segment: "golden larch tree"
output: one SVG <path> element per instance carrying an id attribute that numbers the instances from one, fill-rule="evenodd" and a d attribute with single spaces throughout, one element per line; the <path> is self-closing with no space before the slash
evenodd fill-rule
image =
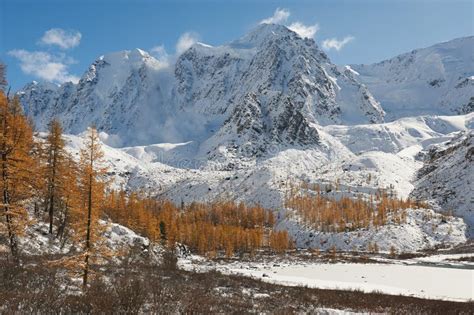
<path id="1" fill-rule="evenodd" d="M 47 160 L 45 164 L 46 194 L 45 198 L 49 219 L 49 233 L 53 234 L 53 228 L 55 212 L 61 206 L 65 192 L 65 186 L 67 168 L 66 162 L 67 154 L 65 150 L 65 142 L 62 136 L 62 127 L 59 121 L 55 119 L 53 119 L 50 124 L 49 129 L 49 133 L 45 142 Z"/>
<path id="2" fill-rule="evenodd" d="M 2 212 L 3 219 L 0 223 L 0 230 L 5 231 L 8 235 L 9 247 L 13 256 L 17 258 L 18 250 L 18 237 L 24 230 L 28 217 L 26 209 L 27 202 L 34 194 L 34 189 L 36 162 L 31 156 L 33 145 L 33 134 L 31 126 L 26 118 L 23 114 L 18 98 L 8 99 L 4 93 L 0 90 L 0 146 L 1 174 L 0 185 L 3 211 Z"/>
<path id="3" fill-rule="evenodd" d="M 57 216 L 58 226 L 56 236 L 60 238 L 61 242 L 64 243 L 70 235 L 74 235 L 75 233 L 73 224 L 76 223 L 72 220 L 78 219 L 77 214 L 81 213 L 82 208 L 81 197 L 81 193 L 78 181 L 79 175 L 79 166 L 70 155 L 66 155 L 63 162 L 61 164 L 61 169 L 60 171 L 61 175 L 60 196 Z"/>
<path id="4" fill-rule="evenodd" d="M 80 213 L 75 213 L 76 233 L 83 241 L 84 260 L 83 267 L 83 285 L 87 287 L 91 259 L 99 260 L 107 255 L 102 235 L 105 229 L 105 225 L 99 223 L 103 206 L 105 199 L 105 193 L 106 183 L 104 178 L 106 173 L 106 168 L 102 167 L 104 163 L 103 159 L 104 155 L 99 138 L 97 130 L 92 127 L 88 129 L 84 145 L 80 152 L 79 173 L 79 183 L 82 207 L 83 211 Z"/>

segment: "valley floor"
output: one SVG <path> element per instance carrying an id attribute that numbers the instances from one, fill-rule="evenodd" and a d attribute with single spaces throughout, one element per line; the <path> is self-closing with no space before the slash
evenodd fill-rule
<path id="1" fill-rule="evenodd" d="M 201 259 L 189 259 L 181 261 L 182 267 L 188 270 L 217 270 L 225 274 L 245 276 L 271 283 L 289 286 L 303 286 L 313 288 L 343 290 L 359 290 L 365 292 L 377 292 L 385 294 L 409 296 L 431 299 L 458 301 L 466 302 L 474 300 L 474 262 L 473 264 L 474 254 L 469 253 L 445 255 L 441 254 L 407 259 L 390 259 L 386 257 L 376 256 L 372 258 L 339 254 L 332 259 L 313 259 L 309 258 L 297 260 L 290 258 L 276 260 L 269 257 L 255 261 L 221 261 L 214 264 Z M 364 258 L 368 263 L 362 263 Z"/>

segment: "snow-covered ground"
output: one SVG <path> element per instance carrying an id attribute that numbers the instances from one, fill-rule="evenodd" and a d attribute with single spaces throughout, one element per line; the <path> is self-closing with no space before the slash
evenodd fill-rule
<path id="1" fill-rule="evenodd" d="M 59 239 L 48 234 L 49 226 L 47 223 L 39 220 L 33 220 L 31 225 L 27 228 L 24 234 L 19 239 L 21 253 L 25 255 L 65 254 L 69 252 L 72 248 L 72 243 L 68 240 L 63 243 Z M 99 223 L 107 227 L 104 232 L 104 237 L 106 241 L 106 245 L 109 250 L 119 253 L 121 250 L 124 254 L 128 250 L 134 248 L 145 251 L 152 250 L 153 254 L 160 250 L 151 245 L 148 239 L 137 234 L 133 231 L 119 224 L 102 221 Z M 0 246 L 0 252 L 8 252 L 9 248 Z"/>
<path id="2" fill-rule="evenodd" d="M 395 261 L 388 263 L 372 263 L 368 264 L 350 263 L 287 262 L 285 263 L 268 261 L 264 263 L 248 263 L 244 262 L 224 263 L 207 263 L 203 260 L 184 259 L 180 261 L 182 268 L 190 270 L 198 270 L 215 269 L 227 274 L 238 274 L 255 278 L 268 282 L 284 285 L 295 286 L 305 286 L 324 289 L 359 290 L 366 292 L 378 291 L 385 294 L 411 296 L 432 299 L 437 299 L 457 301 L 468 301 L 474 299 L 474 268 L 468 264 L 447 266 L 432 266 L 420 265 L 421 260 Z M 429 258 L 425 257 L 423 261 L 428 262 Z M 438 260 L 436 255 L 434 260 Z"/>
<path id="3" fill-rule="evenodd" d="M 390 259 L 376 255 L 370 258 L 378 263 L 365 264 L 357 263 L 327 263 L 322 260 L 302 260 L 297 256 L 273 257 L 255 262 L 241 261 L 226 262 L 210 261 L 205 258 L 185 253 L 179 257 L 179 266 L 184 269 L 192 271 L 203 271 L 215 269 L 226 274 L 238 274 L 251 277 L 278 284 L 293 286 L 305 286 L 325 289 L 360 290 L 367 292 L 376 291 L 387 294 L 413 296 L 431 299 L 440 299 L 458 301 L 466 301 L 474 299 L 474 263 L 460 260 L 458 258 L 473 257 L 474 253 L 454 254 L 440 254 L 403 260 Z M 70 248 L 69 244 L 61 248 L 59 241 L 50 239 L 47 233 L 49 225 L 38 221 L 29 227 L 24 237 L 20 238 L 22 252 L 29 255 L 56 254 L 67 252 Z M 158 260 L 161 250 L 156 246 L 150 246 L 149 240 L 118 224 L 102 221 L 101 224 L 107 224 L 105 235 L 109 249 L 119 252 L 131 248 L 137 248 L 145 252 L 151 250 Z M 9 250 L 5 248 L 0 250 Z"/>
<path id="4" fill-rule="evenodd" d="M 448 264 L 452 266 L 472 266 L 471 269 L 474 269 L 474 262 L 461 261 L 458 259 L 465 258 L 474 257 L 474 253 L 466 253 L 462 254 L 442 254 L 420 257 L 409 260 L 415 263 L 439 264 Z"/>

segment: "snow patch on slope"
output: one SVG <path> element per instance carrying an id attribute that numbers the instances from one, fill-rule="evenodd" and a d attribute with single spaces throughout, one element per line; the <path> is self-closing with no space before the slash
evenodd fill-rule
<path id="1" fill-rule="evenodd" d="M 339 250 L 344 251 L 367 251 L 368 244 L 376 244 L 381 251 L 389 252 L 392 247 L 398 252 L 415 252 L 424 249 L 432 248 L 438 245 L 456 245 L 466 242 L 466 226 L 462 219 L 458 218 L 445 218 L 441 215 L 436 213 L 432 210 L 426 209 L 407 209 L 407 223 L 397 224 L 390 222 L 386 225 L 377 228 L 373 227 L 350 232 L 328 233 L 317 231 L 299 221 L 297 217 L 289 216 L 286 220 L 282 221 L 278 228 L 288 230 L 290 235 L 295 241 L 297 246 L 303 248 L 318 248 L 324 250 L 328 250 L 334 246 Z"/>

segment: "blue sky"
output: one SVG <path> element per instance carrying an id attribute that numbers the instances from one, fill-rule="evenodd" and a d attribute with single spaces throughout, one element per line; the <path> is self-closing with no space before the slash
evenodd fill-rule
<path id="1" fill-rule="evenodd" d="M 261 21 L 274 16 L 273 20 L 292 27 L 315 39 L 319 45 L 324 47 L 333 62 L 340 64 L 376 62 L 411 50 L 455 38 L 474 34 L 474 0 L 373 0 L 271 1 L 258 0 L 250 1 L 212 1 L 86 0 L 0 0 L 0 59 L 8 65 L 8 78 L 14 90 L 33 80 L 48 80 L 58 83 L 68 80 L 76 80 L 96 58 L 104 53 L 138 47 L 163 57 L 164 53 L 175 56 L 177 45 L 183 49 L 196 40 L 212 45 L 223 44 L 239 37 L 254 27 Z"/>

